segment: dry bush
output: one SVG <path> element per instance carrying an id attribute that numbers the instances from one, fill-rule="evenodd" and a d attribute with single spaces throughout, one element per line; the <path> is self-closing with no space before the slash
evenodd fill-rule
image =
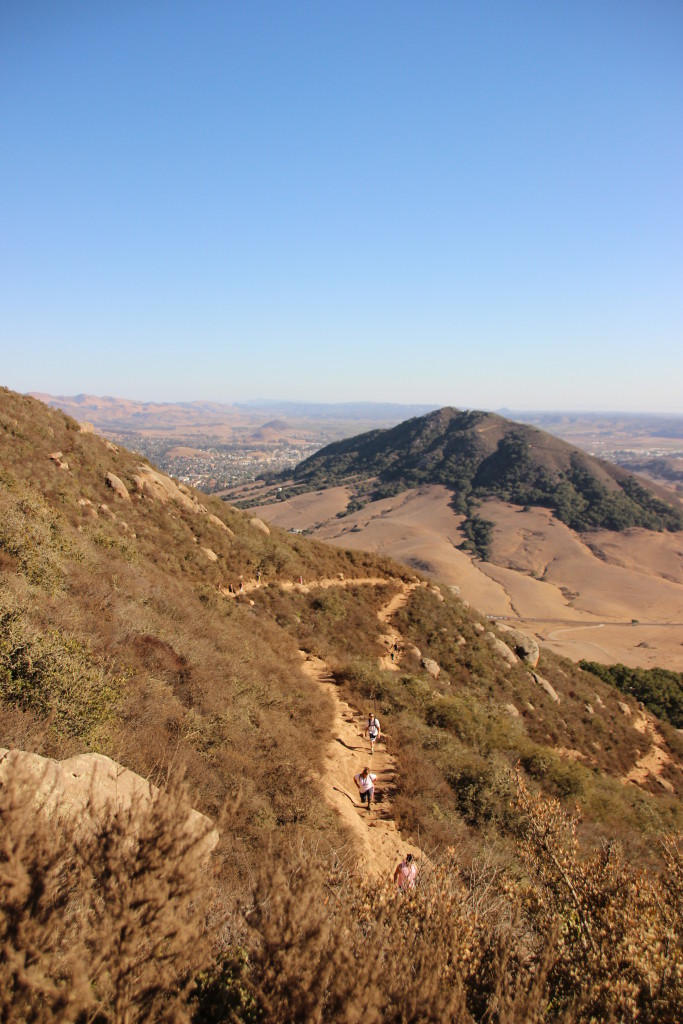
<path id="1" fill-rule="evenodd" d="M 524 893 L 525 913 L 536 934 L 542 937 L 557 928 L 557 951 L 549 976 L 555 1011 L 567 1006 L 579 992 L 585 1007 L 586 1018 L 598 1022 L 615 1020 L 656 1022 L 675 1021 L 683 1004 L 682 865 L 680 840 L 669 838 L 663 842 L 663 862 L 657 874 L 629 866 L 616 843 L 606 843 L 585 859 L 580 856 L 577 834 L 578 816 L 568 814 L 555 799 L 530 792 L 518 770 L 515 777 L 520 834 L 519 851 L 531 874 L 529 887 Z"/>
<path id="2" fill-rule="evenodd" d="M 286 873 L 280 866 L 261 874 L 254 888 L 252 909 L 244 914 L 249 929 L 243 943 L 200 988 L 195 1021 L 202 1022 L 225 1020 L 287 1024 L 301 1021 L 337 1024 L 407 1024 L 411 1022 L 493 1022 L 509 1024 L 524 1020 L 532 1024 L 545 1020 L 548 970 L 557 937 L 550 935 L 540 955 L 530 960 L 514 904 L 503 889 L 504 874 L 493 862 L 479 863 L 476 870 L 462 871 L 454 850 L 450 850 L 430 869 L 424 868 L 417 888 L 399 894 L 391 882 L 365 886 L 318 862 L 300 863 Z M 230 1007 L 234 1016 L 220 1016 L 217 1007 Z"/>
<path id="3" fill-rule="evenodd" d="M 208 938 L 204 924 L 207 896 L 202 879 L 205 861 L 205 834 L 184 828 L 190 807 L 181 785 L 173 785 L 149 806 L 138 806 L 97 817 L 90 807 L 81 821 L 60 824 L 35 811 L 35 785 L 14 775 L 0 791 L 0 1018 L 8 1024 L 74 1022 L 131 1024 L 138 1021 L 187 1021 L 186 994 L 193 974 L 208 958 Z"/>

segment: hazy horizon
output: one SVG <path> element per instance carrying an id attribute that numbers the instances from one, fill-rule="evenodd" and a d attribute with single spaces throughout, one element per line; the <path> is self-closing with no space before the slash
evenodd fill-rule
<path id="1" fill-rule="evenodd" d="M 134 398 L 129 395 L 109 395 L 80 392 L 68 395 L 31 390 L 23 393 L 39 398 L 46 397 L 54 401 L 63 400 L 93 399 L 101 401 L 128 402 L 150 405 L 195 405 L 246 406 L 255 408 L 275 406 L 346 407 L 361 406 L 418 408 L 428 410 L 435 410 L 449 406 L 466 410 L 492 412 L 503 416 L 514 414 L 569 416 L 573 415 L 651 417 L 664 417 L 683 418 L 683 412 L 671 410 L 637 410 L 629 409 L 579 408 L 517 407 L 503 406 L 496 408 L 488 408 L 464 405 L 456 406 L 452 403 L 420 402 L 398 402 L 349 398 L 331 402 L 323 402 L 315 399 L 261 398 L 239 398 L 235 399 L 207 398 L 154 399 Z"/>

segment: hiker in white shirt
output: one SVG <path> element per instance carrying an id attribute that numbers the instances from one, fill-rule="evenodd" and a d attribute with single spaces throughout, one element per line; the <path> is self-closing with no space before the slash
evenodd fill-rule
<path id="1" fill-rule="evenodd" d="M 374 783 L 377 777 L 375 774 L 371 774 L 367 765 L 362 771 L 354 776 L 355 783 L 360 793 L 361 804 L 367 803 L 368 813 L 371 809 L 371 804 L 374 797 Z"/>
<path id="2" fill-rule="evenodd" d="M 370 753 L 374 755 L 374 743 L 380 738 L 381 734 L 380 724 L 378 719 L 373 713 L 369 713 L 365 734 L 369 737 L 371 744 L 371 749 Z"/>

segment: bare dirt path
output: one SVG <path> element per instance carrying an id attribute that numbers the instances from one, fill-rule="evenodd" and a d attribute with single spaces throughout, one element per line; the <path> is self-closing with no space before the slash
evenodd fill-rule
<path id="1" fill-rule="evenodd" d="M 363 735 L 366 722 L 365 711 L 358 712 L 340 698 L 326 662 L 302 652 L 304 673 L 327 691 L 333 703 L 334 711 L 332 737 L 326 746 L 322 771 L 318 780 L 327 803 L 336 811 L 351 833 L 359 853 L 359 865 L 363 874 L 376 878 L 391 877 L 396 866 L 409 851 L 420 860 L 424 859 L 422 852 L 418 847 L 402 839 L 393 818 L 390 795 L 395 775 L 396 765 L 394 757 L 388 753 L 382 739 L 375 744 L 375 753 L 370 755 L 370 741 Z M 361 804 L 353 776 L 367 766 L 377 777 L 375 784 L 375 801 L 370 812 Z"/>
<path id="2" fill-rule="evenodd" d="M 340 817 L 349 830 L 359 853 L 358 864 L 364 876 L 374 878 L 392 877 L 396 866 L 409 851 L 423 865 L 427 859 L 421 849 L 401 838 L 392 813 L 391 794 L 396 772 L 395 758 L 388 752 L 383 738 L 376 743 L 374 754 L 370 754 L 370 742 L 364 734 L 369 709 L 354 709 L 340 697 L 329 666 L 325 661 L 302 651 L 304 673 L 327 692 L 333 704 L 334 714 L 331 739 L 326 743 L 322 772 L 315 774 L 326 801 Z M 382 638 L 390 651 L 380 659 L 381 668 L 397 671 L 402 635 L 389 623 L 393 614 L 406 603 L 411 593 L 420 583 L 406 583 L 399 579 L 378 577 L 346 578 L 338 577 L 309 581 L 277 581 L 286 590 L 296 589 L 305 593 L 317 588 L 394 585 L 400 588 L 378 611 L 378 619 L 387 631 Z M 370 812 L 362 804 L 353 777 L 367 765 L 377 777 L 375 784 L 375 801 Z M 257 579 L 241 583 L 243 588 L 232 592 L 222 587 L 221 592 L 227 597 L 246 595 L 266 584 Z M 390 654 L 396 643 L 393 662 Z"/>
<path id="3" fill-rule="evenodd" d="M 404 607 L 408 600 L 410 593 L 419 585 L 418 583 L 406 584 L 401 581 L 401 589 L 378 611 L 378 620 L 387 630 L 380 638 L 388 648 L 388 653 L 380 659 L 380 665 L 384 670 L 395 671 L 399 670 L 400 651 L 403 644 L 403 639 L 400 633 L 391 625 L 390 621 L 395 612 Z"/>

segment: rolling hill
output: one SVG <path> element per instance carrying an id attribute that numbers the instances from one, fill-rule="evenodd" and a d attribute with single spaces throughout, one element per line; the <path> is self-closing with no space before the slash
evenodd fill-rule
<path id="1" fill-rule="evenodd" d="M 297 466 L 293 476 L 294 484 L 310 490 L 345 484 L 351 488 L 350 512 L 367 500 L 378 500 L 423 484 L 442 485 L 451 490 L 454 510 L 468 514 L 474 547 L 485 549 L 485 530 L 477 529 L 473 509 L 482 498 L 495 497 L 514 504 L 552 508 L 557 518 L 575 530 L 599 529 L 622 530 L 631 527 L 674 531 L 683 529 L 682 509 L 653 495 L 635 476 L 620 468 L 595 458 L 539 429 L 510 421 L 496 414 L 445 408 L 385 430 L 377 430 L 329 445 Z"/>
<path id="2" fill-rule="evenodd" d="M 351 1008 L 379 1020 L 488 1020 L 504 1004 L 509 1019 L 550 1020 L 608 1019 L 636 995 L 652 1019 L 666 1019 L 681 997 L 677 928 L 676 843 L 669 839 L 662 867 L 653 838 L 680 828 L 683 748 L 676 727 L 647 711 L 633 695 L 476 612 L 450 588 L 381 555 L 334 547 L 290 533 L 167 478 L 139 457 L 81 428 L 75 420 L 32 399 L 1 390 L 0 403 L 0 746 L 61 762 L 88 753 L 102 754 L 171 794 L 131 823 L 120 810 L 96 827 L 97 840 L 58 830 L 2 777 L 0 935 L 11 956 L 0 961 L 0 990 L 4 1020 L 348 1021 Z M 173 802 L 174 780 L 182 765 L 190 805 L 217 823 L 220 836 L 208 868 L 198 871 Z M 384 738 L 374 758 L 378 798 L 372 815 L 358 806 L 352 777 L 370 758 L 362 727 L 369 708 L 381 718 Z M 398 901 L 391 879 L 394 864 L 408 849 L 419 859 L 421 885 Z M 656 863 L 670 882 L 645 881 L 638 871 Z M 650 984 L 666 941 L 669 957 L 661 984 Z M 372 985 L 364 972 L 369 942 L 374 952 Z M 648 917 L 648 941 L 634 941 Z"/>

